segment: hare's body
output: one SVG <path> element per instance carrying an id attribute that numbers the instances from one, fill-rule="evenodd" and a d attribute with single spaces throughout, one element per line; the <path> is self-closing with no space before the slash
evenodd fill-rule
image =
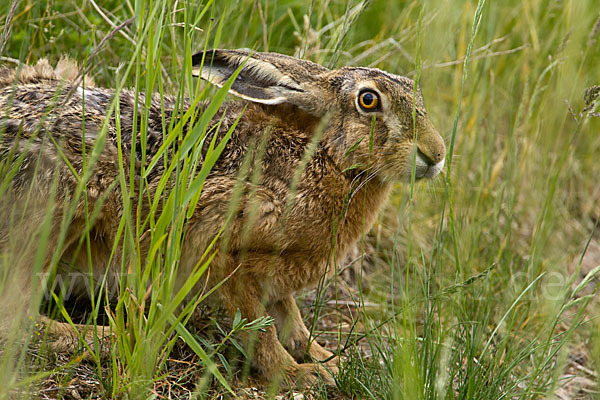
<path id="1" fill-rule="evenodd" d="M 332 354 L 314 342 L 309 348 L 309 335 L 292 296 L 295 291 L 315 285 L 354 244 L 372 224 L 388 194 L 393 180 L 410 178 L 415 138 L 418 146 L 416 178 L 436 176 L 443 164 L 445 146 L 427 119 L 419 93 L 415 94 L 411 80 L 369 69 L 351 68 L 331 71 L 310 62 L 270 53 L 258 53 L 247 59 L 248 53 L 233 51 L 208 52 L 202 77 L 220 86 L 240 64 L 247 62 L 230 91 L 248 100 L 225 103 L 212 121 L 219 124 L 217 142 L 239 118 L 230 140 L 206 180 L 193 216 L 187 223 L 178 276 L 182 284 L 222 227 L 226 227 L 219 250 L 209 269 L 213 284 L 229 277 L 219 290 L 221 302 L 232 315 L 238 310 L 250 321 L 269 313 L 276 321 L 256 342 L 254 363 L 265 377 L 272 378 L 284 370 L 293 378 L 309 378 L 318 370 L 329 380 L 329 374 L 318 364 L 299 364 L 307 348 L 314 359 L 332 358 Z M 16 80 L 14 71 L 0 71 L 0 123 L 2 160 L 24 157 L 12 180 L 12 197 L 23 200 L 26 194 L 20 189 L 36 178 L 39 195 L 47 198 L 58 175 L 57 194 L 58 205 L 73 197 L 78 183 L 64 157 L 79 175 L 83 166 L 83 131 L 88 154 L 95 145 L 115 92 L 93 87 L 73 87 L 68 79 L 63 81 L 45 62 L 35 68 L 27 67 Z M 119 97 L 120 133 L 114 116 L 109 122 L 105 142 L 86 189 L 90 208 L 86 211 L 83 201 L 76 208 L 67 233 L 62 258 L 84 273 L 88 271 L 88 252 L 92 257 L 93 272 L 100 277 L 108 273 L 109 281 L 118 282 L 121 265 L 117 255 L 109 262 L 123 208 L 119 185 L 113 184 L 118 178 L 118 148 L 120 144 L 129 171 L 133 126 L 135 101 L 142 110 L 146 97 L 122 90 Z M 153 96 L 149 111 L 146 147 L 142 150 L 138 136 L 134 162 L 137 168 L 147 165 L 163 142 L 163 130 L 177 114 L 173 98 Z M 88 216 L 96 211 L 98 216 L 90 233 L 90 252 L 78 251 Z M 164 168 L 159 162 L 148 177 L 147 193 L 135 193 L 152 199 Z M 56 207 L 53 230 L 57 235 L 63 210 Z M 149 212 L 147 201 L 142 203 L 141 219 Z M 141 240 L 142 257 L 147 251 L 148 242 Z M 7 241 L 6 232 L 0 232 L 0 244 Z M 101 199 L 101 210 L 94 210 L 94 204 Z M 226 225 L 233 206 L 235 217 Z M 335 358 L 327 365 L 335 371 Z M 194 56 L 195 65 L 200 63 L 200 56 Z"/>

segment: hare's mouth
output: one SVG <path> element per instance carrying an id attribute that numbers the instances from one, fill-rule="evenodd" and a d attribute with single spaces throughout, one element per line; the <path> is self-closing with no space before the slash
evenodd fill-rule
<path id="1" fill-rule="evenodd" d="M 436 177 L 440 173 L 444 166 L 445 160 L 443 159 L 437 163 L 435 163 L 432 161 L 419 150 L 417 150 L 415 162 L 415 179 L 432 178 Z"/>

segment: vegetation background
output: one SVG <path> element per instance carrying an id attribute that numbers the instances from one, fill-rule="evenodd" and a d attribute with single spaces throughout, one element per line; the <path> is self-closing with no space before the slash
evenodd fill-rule
<path id="1" fill-rule="evenodd" d="M 242 48 L 296 55 L 331 67 L 358 65 L 375 67 L 419 80 L 431 119 L 446 139 L 449 151 L 445 173 L 433 182 L 416 185 L 399 184 L 377 225 L 334 279 L 319 291 L 299 295 L 306 316 L 320 340 L 341 351 L 343 360 L 337 389 L 316 387 L 305 398 L 410 399 L 583 399 L 600 398 L 597 385 L 600 357 L 597 290 L 600 261 L 600 161 L 600 107 L 597 98 L 600 82 L 600 7 L 597 0 L 431 0 L 417 1 L 261 0 L 177 1 L 157 0 L 3 1 L 0 7 L 0 62 L 12 67 L 47 57 L 53 65 L 65 54 L 86 66 L 99 86 L 177 93 L 220 101 L 214 89 L 205 89 L 189 76 L 189 54 L 206 47 Z M 189 308 L 178 321 L 168 300 L 174 295 L 168 291 L 135 319 L 135 293 L 121 304 L 107 318 L 118 338 L 107 361 L 92 353 L 98 363 L 47 353 L 38 342 L 5 342 L 0 350 L 0 397 L 84 398 L 125 397 L 272 398 L 278 390 L 241 383 L 223 348 L 234 348 L 236 330 L 257 328 L 243 321 L 229 328 L 219 327 L 222 342 L 210 340 L 180 324 L 193 315 Z M 176 251 L 167 249 L 151 267 L 170 271 Z M 175 218 L 169 226 L 181 228 L 182 220 Z M 90 318 L 95 319 L 102 304 L 95 306 Z M 296 398 L 292 392 L 276 396 Z"/>

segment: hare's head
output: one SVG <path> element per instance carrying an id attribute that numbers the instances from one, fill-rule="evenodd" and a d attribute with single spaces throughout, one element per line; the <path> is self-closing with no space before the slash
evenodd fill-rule
<path id="1" fill-rule="evenodd" d="M 241 65 L 241 71 L 229 91 L 251 102 L 273 105 L 280 104 L 290 104 L 325 122 L 324 138 L 334 153 L 336 159 L 343 169 L 351 167 L 375 173 L 385 179 L 410 180 L 413 168 L 412 160 L 414 156 L 416 178 L 434 178 L 444 166 L 445 148 L 443 140 L 428 118 L 420 91 L 411 79 L 368 68 L 352 67 L 330 70 L 312 62 L 274 53 L 252 53 L 241 50 L 214 50 L 193 55 L 194 73 L 221 87 Z"/>

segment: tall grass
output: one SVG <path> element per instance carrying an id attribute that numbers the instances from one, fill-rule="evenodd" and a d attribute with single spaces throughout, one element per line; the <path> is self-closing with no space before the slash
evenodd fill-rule
<path id="1" fill-rule="evenodd" d="M 21 2 L 16 9 L 3 58 L 6 63 L 31 62 L 45 56 L 55 63 L 65 53 L 85 65 L 101 86 L 174 95 L 181 102 L 187 95 L 193 107 L 164 132 L 165 145 L 148 169 L 164 163 L 163 190 L 152 200 L 135 195 L 134 170 L 121 168 L 118 182 L 125 212 L 119 228 L 120 243 L 112 252 L 132 278 L 123 280 L 119 299 L 106 314 L 117 340 L 109 361 L 102 361 L 100 352 L 93 354 L 100 395 L 108 397 L 148 397 L 173 374 L 170 358 L 180 336 L 193 351 L 198 369 L 192 372 L 193 389 L 198 397 L 232 390 L 232 371 L 218 344 L 199 338 L 185 328 L 194 308 L 204 299 L 191 291 L 211 260 L 208 252 L 183 288 L 175 287 L 174 281 L 184 228 L 211 162 L 199 163 L 198 155 L 212 114 L 224 99 L 226 89 L 214 90 L 191 78 L 190 53 L 207 47 L 244 48 L 298 55 L 331 67 L 346 65 L 373 66 L 419 80 L 431 119 L 445 137 L 449 150 L 446 174 L 432 183 L 399 185 L 372 234 L 366 233 L 361 249 L 372 249 L 366 258 L 360 257 L 355 304 L 369 304 L 349 316 L 338 303 L 336 318 L 351 326 L 324 333 L 340 339 L 343 362 L 337 379 L 339 396 L 379 399 L 458 398 L 483 399 L 552 397 L 565 384 L 573 343 L 584 341 L 591 349 L 597 327 L 593 268 L 582 268 L 585 249 L 599 240 L 595 223 L 600 215 L 600 193 L 595 182 L 600 175 L 600 119 L 585 110 L 584 89 L 600 83 L 599 8 L 594 0 L 458 1 L 437 0 L 396 2 L 292 1 L 138 1 L 78 2 L 67 0 L 52 3 Z M 68 383 L 78 360 L 54 369 L 33 360 L 20 342 L 3 346 L 0 396 L 36 390 L 51 373 Z M 138 241 L 147 230 L 151 236 L 151 256 L 141 259 Z M 235 331 L 261 328 L 236 319 L 232 332 L 222 327 L 224 336 L 235 341 Z M 105 298 L 94 298 L 90 321 L 94 322 L 107 303 Z M 135 211 L 147 200 L 154 210 L 145 221 Z M 147 113 L 136 128 L 144 145 Z M 200 100 L 212 101 L 212 107 L 199 114 L 196 107 Z M 179 143 L 170 163 L 165 161 L 171 143 Z M 10 14 L 11 3 L 0 6 L 2 21 Z M 81 192 L 84 198 L 87 166 L 81 173 Z M 182 128 L 187 122 L 196 126 L 183 138 Z M 223 146 L 216 143 L 211 147 L 215 158 Z M 72 311 L 57 304 L 65 319 Z M 119 149 L 119 159 L 132 156 Z M 337 279 L 320 289 L 339 285 Z M 323 388 L 315 396 L 327 399 Z M 324 289 L 318 299 L 328 299 Z M 111 109 L 118 115 L 118 102 Z"/>

